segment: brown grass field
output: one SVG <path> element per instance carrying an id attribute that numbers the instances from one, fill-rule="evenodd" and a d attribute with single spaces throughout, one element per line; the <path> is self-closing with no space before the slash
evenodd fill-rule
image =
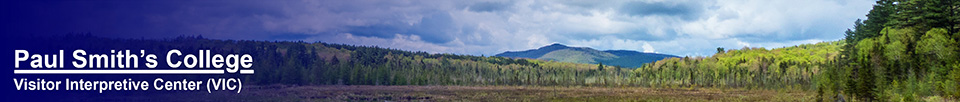
<path id="1" fill-rule="evenodd" d="M 364 85 L 344 86 L 299 86 L 271 85 L 269 86 L 245 86 L 244 91 L 239 94 L 235 93 L 217 93 L 209 94 L 205 92 L 201 93 L 194 92 L 179 94 L 162 95 L 159 97 L 178 97 L 201 96 L 207 101 L 376 101 L 380 102 L 389 101 L 426 101 L 431 102 L 442 101 L 514 102 L 521 101 L 572 101 L 609 102 L 626 101 L 630 102 L 641 101 L 679 101 L 683 102 L 700 101 L 746 101 L 750 102 L 761 101 L 791 102 L 796 101 L 813 101 L 815 93 L 802 91 L 750 90 L 740 89 L 722 89 L 708 88 L 690 89 L 686 88 L 680 89 L 647 88 L 633 87 L 563 87 L 523 86 L 368 86 Z M 180 99 L 197 102 L 197 98 L 167 98 L 175 100 Z"/>

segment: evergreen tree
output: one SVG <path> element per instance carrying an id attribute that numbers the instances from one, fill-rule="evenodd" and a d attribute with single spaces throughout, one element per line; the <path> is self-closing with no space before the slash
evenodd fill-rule
<path id="1" fill-rule="evenodd" d="M 604 69 L 604 67 L 601 61 L 599 64 L 598 62 L 598 69 L 599 71 L 603 71 Z"/>
<path id="2" fill-rule="evenodd" d="M 896 13 L 896 5 L 894 4 L 895 0 L 877 0 L 876 3 L 866 16 L 867 16 L 867 20 L 863 21 L 863 29 L 855 29 L 859 32 L 854 41 L 858 41 L 864 38 L 869 38 L 879 36 L 879 32 L 883 29 L 892 18 L 891 15 Z"/>
<path id="3" fill-rule="evenodd" d="M 725 49 L 721 47 L 718 47 L 717 49 L 717 53 L 721 53 L 725 52 Z"/>
<path id="4" fill-rule="evenodd" d="M 875 98 L 876 81 L 875 68 L 879 67 L 883 64 L 878 64 L 878 58 L 872 58 L 878 56 L 877 51 L 883 49 L 876 45 L 879 44 L 872 38 L 866 38 L 868 39 L 861 40 L 856 47 L 859 49 L 856 63 L 859 66 L 855 66 L 853 77 L 854 81 L 853 86 L 853 93 L 859 98 L 863 100 L 870 101 L 874 100 Z"/>

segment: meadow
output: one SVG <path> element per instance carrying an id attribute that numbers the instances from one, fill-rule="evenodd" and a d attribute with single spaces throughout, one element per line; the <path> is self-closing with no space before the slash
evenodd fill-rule
<path id="1" fill-rule="evenodd" d="M 738 89 L 702 88 L 654 88 L 632 87 L 555 87 L 533 86 L 388 86 L 354 85 L 345 86 L 335 85 L 301 86 L 279 85 L 267 85 L 248 87 L 247 91 L 239 94 L 233 93 L 213 93 L 215 94 L 185 92 L 181 94 L 165 94 L 157 97 L 172 97 L 167 99 L 181 99 L 193 101 L 377 101 L 381 102 L 388 101 L 426 101 L 430 102 L 445 101 L 490 102 L 505 102 L 528 101 L 540 102 L 545 101 L 575 101 L 606 102 L 638 102 L 650 101 L 654 102 L 665 101 L 699 102 L 704 101 L 747 102 L 767 101 L 778 102 L 817 101 L 812 92 L 797 90 L 772 90 Z M 193 97 L 193 96 L 216 97 L 228 97 L 226 98 L 192 98 L 174 98 L 178 97 Z"/>

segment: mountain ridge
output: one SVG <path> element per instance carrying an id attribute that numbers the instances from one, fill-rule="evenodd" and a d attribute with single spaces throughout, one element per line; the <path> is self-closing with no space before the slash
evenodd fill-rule
<path id="1" fill-rule="evenodd" d="M 508 51 L 494 55 L 496 56 L 516 58 L 527 58 L 545 60 L 550 60 L 564 62 L 595 64 L 603 64 L 611 66 L 618 66 L 632 68 L 636 68 L 641 66 L 645 63 L 653 62 L 667 58 L 675 57 L 679 57 L 679 56 L 655 53 L 650 53 L 628 50 L 598 50 L 587 47 L 573 47 L 557 43 L 556 43 L 535 49 L 520 51 Z"/>

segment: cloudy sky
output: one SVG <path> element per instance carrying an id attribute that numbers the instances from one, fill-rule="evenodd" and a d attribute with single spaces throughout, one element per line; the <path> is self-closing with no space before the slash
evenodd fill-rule
<path id="1" fill-rule="evenodd" d="M 254 1 L 211 0 L 191 1 L 138 1 L 116 0 L 112 1 L 3 1 L 4 34 L 30 34 L 34 35 L 63 34 L 74 32 L 89 32 L 99 36 L 127 38 L 170 38 L 182 35 L 201 35 L 207 38 L 257 40 L 297 40 L 387 47 L 415 51 L 477 55 L 491 55 L 506 51 L 527 50 L 555 43 L 607 50 L 617 50 L 621 49 L 689 56 L 711 56 L 717 47 L 738 49 L 745 46 L 773 48 L 841 39 L 846 28 L 850 28 L 856 19 L 863 19 L 873 4 L 873 0 L 652 0 L 630 1 L 623 0 L 609 1 L 583 0 L 328 0 Z"/>

